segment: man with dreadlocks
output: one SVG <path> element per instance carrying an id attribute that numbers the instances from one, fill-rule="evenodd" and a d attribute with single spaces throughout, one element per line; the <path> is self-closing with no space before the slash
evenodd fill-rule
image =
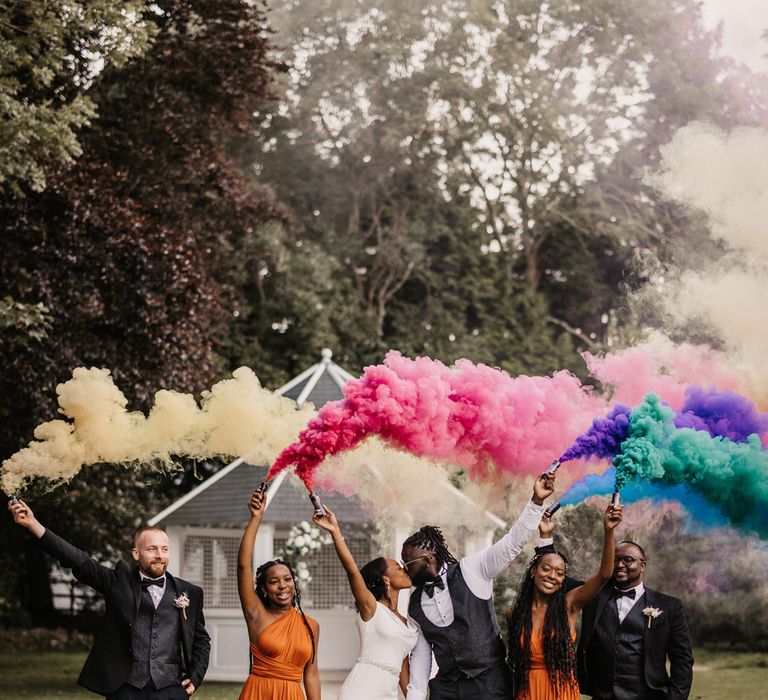
<path id="1" fill-rule="evenodd" d="M 512 683 L 511 699 L 520 700 L 580 700 L 576 669 L 576 620 L 581 611 L 599 592 L 612 575 L 615 545 L 614 530 L 621 520 L 622 507 L 609 504 L 604 514 L 604 544 L 599 571 L 584 583 L 567 591 L 564 586 L 568 565 L 565 555 L 555 551 L 538 551 L 525 571 L 513 606 L 507 613 L 509 652 L 508 658 Z"/>
<path id="2" fill-rule="evenodd" d="M 401 555 L 415 587 L 410 599 L 409 614 L 420 626 L 420 636 L 411 655 L 407 700 L 425 700 L 428 686 L 431 700 L 508 700 L 511 692 L 504 649 L 492 599 L 493 580 L 511 563 L 538 527 L 544 508 L 543 502 L 554 491 L 554 475 L 547 473 L 539 477 L 534 484 L 533 495 L 515 524 L 503 538 L 488 548 L 457 561 L 448 549 L 440 529 L 432 526 L 423 527 L 404 542 Z M 439 668 L 436 677 L 429 681 L 433 651 Z"/>
<path id="3" fill-rule="evenodd" d="M 248 505 L 251 515 L 242 538 L 238 556 L 238 591 L 249 634 L 251 663 L 250 673 L 238 700 L 304 700 L 301 685 L 302 679 L 307 700 L 320 700 L 320 684 L 316 656 L 320 628 L 315 620 L 306 616 L 301 608 L 300 595 L 295 575 L 289 564 L 279 559 L 267 562 L 258 567 L 254 583 L 252 571 L 254 544 L 264 511 L 267 496 L 258 488 L 252 495 Z"/>

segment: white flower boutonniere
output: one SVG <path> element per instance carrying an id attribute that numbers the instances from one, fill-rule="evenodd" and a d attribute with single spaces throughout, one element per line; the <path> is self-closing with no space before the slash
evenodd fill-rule
<path id="1" fill-rule="evenodd" d="M 190 606 L 190 600 L 188 595 L 185 590 L 182 594 L 177 597 L 173 598 L 173 605 L 181 610 L 185 620 L 187 619 L 186 609 Z"/>
<path id="2" fill-rule="evenodd" d="M 643 610 L 643 614 L 648 617 L 648 628 L 650 629 L 652 620 L 658 617 L 663 613 L 660 609 L 653 607 L 647 607 Z"/>

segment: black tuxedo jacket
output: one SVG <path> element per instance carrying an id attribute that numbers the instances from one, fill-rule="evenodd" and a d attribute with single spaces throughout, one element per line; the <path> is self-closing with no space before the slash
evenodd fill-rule
<path id="1" fill-rule="evenodd" d="M 120 561 L 114 568 L 107 568 L 92 559 L 86 554 L 47 529 L 40 541 L 41 547 L 67 568 L 71 568 L 75 578 L 93 588 L 105 597 L 106 607 L 104 618 L 95 634 L 94 643 L 78 679 L 78 684 L 98 694 L 109 695 L 126 682 L 132 667 L 132 626 L 138 613 L 141 594 L 140 576 L 137 565 Z M 200 685 L 207 669 L 210 650 L 210 639 L 205 627 L 203 612 L 203 592 L 200 587 L 166 573 L 166 581 L 175 597 L 186 592 L 189 599 L 185 620 L 183 611 L 179 609 L 181 628 L 181 655 L 186 677 L 190 679 L 197 689 Z"/>
<path id="2" fill-rule="evenodd" d="M 651 620 L 649 628 L 645 617 L 643 644 L 644 673 L 645 681 L 650 688 L 664 692 L 668 700 L 684 700 L 689 697 L 692 681 L 693 655 L 687 623 L 680 600 L 645 587 L 645 599 L 637 604 L 661 610 L 661 614 Z M 594 600 L 583 609 L 581 636 L 577 652 L 579 682 L 582 694 L 593 695 L 592 682 L 606 667 L 605 661 L 590 645 L 596 624 L 612 595 L 613 583 L 609 581 Z M 667 657 L 670 662 L 670 674 L 666 669 Z"/>

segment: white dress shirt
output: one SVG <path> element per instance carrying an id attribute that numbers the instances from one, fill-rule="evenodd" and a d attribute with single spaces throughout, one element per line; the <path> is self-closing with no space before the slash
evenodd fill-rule
<path id="1" fill-rule="evenodd" d="M 461 559 L 459 563 L 462 575 L 471 592 L 478 598 L 486 600 L 492 598 L 493 588 L 493 579 L 505 570 L 520 552 L 530 537 L 538 528 L 545 506 L 539 506 L 530 501 L 526 506 L 517 521 L 505 536 L 489 547 Z M 432 650 L 420 627 L 416 644 L 410 655 L 410 681 L 408 687 L 407 700 L 425 700 L 432 666 Z M 439 573 L 446 586 L 442 589 L 434 587 L 434 595 L 430 598 L 423 590 L 421 596 L 421 604 L 425 617 L 438 627 L 447 627 L 454 621 L 454 611 L 447 583 L 447 566 L 443 566 Z M 548 542 L 543 539 L 538 545 Z"/>
<path id="2" fill-rule="evenodd" d="M 163 597 L 166 583 L 166 578 L 163 574 L 161 586 L 153 585 L 146 587 L 149 593 L 155 609 L 157 609 L 158 606 Z M 141 580 L 155 580 L 147 576 L 142 572 L 140 571 Z"/>
<path id="3" fill-rule="evenodd" d="M 644 585 L 642 582 L 633 589 L 626 589 L 636 591 L 634 599 L 627 596 L 622 596 L 616 599 L 617 607 L 618 609 L 619 623 L 622 623 L 633 607 L 640 599 L 644 593 Z"/>

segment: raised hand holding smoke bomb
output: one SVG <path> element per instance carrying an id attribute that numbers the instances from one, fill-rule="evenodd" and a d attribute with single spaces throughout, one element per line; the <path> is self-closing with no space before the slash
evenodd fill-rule
<path id="1" fill-rule="evenodd" d="M 327 511 L 316 491 L 311 491 L 309 495 L 310 501 L 311 501 L 316 513 L 323 517 L 327 516 Z"/>
<path id="2" fill-rule="evenodd" d="M 266 505 L 266 482 L 262 482 L 253 492 L 247 505 L 252 517 L 260 519 L 263 515 Z"/>

